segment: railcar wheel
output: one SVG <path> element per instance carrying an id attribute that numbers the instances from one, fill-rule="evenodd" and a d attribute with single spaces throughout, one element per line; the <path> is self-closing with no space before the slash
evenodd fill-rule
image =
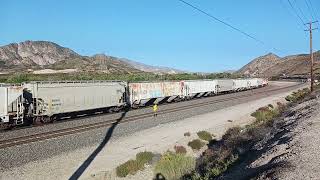
<path id="1" fill-rule="evenodd" d="M 53 118 L 47 116 L 43 116 L 41 119 L 41 121 L 43 124 L 52 123 L 53 122 Z"/>
<path id="2" fill-rule="evenodd" d="M 43 117 L 40 116 L 36 116 L 38 117 L 34 117 L 33 120 L 33 124 L 36 125 L 41 125 L 42 124 L 41 119 Z"/>
<path id="3" fill-rule="evenodd" d="M 3 123 L 1 124 L 0 125 L 0 130 L 11 130 L 14 126 L 11 124 L 7 123 Z"/>

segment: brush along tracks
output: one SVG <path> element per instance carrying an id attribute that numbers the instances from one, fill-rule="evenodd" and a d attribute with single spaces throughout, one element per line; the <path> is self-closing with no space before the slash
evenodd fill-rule
<path id="1" fill-rule="evenodd" d="M 84 125 L 68 128 L 61 129 L 48 132 L 40 133 L 8 139 L 2 140 L 0 142 L 0 149 L 31 143 L 36 142 L 52 139 L 64 136 L 71 135 L 84 132 L 91 130 L 100 128 L 107 127 L 121 123 L 136 121 L 145 118 L 149 118 L 153 116 L 153 112 L 129 116 L 125 118 L 125 112 L 122 112 L 123 117 L 121 118 L 110 119 L 105 121 Z M 181 107 L 172 108 L 167 110 L 159 111 L 157 115 L 168 114 L 174 112 L 182 111 L 204 106 L 230 101 L 241 99 L 248 97 L 252 97 L 253 95 L 262 96 L 269 93 L 273 93 L 282 90 L 288 90 L 302 85 L 300 84 L 274 89 L 268 90 L 269 91 L 254 92 L 236 97 L 232 97 L 194 104 L 181 106 Z"/>

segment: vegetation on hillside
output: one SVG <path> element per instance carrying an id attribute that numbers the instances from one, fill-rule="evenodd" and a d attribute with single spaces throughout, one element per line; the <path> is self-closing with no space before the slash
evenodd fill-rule
<path id="1" fill-rule="evenodd" d="M 277 107 L 270 105 L 258 109 L 251 115 L 257 119 L 251 124 L 244 127 L 235 127 L 228 129 L 220 141 L 213 140 L 209 143 L 208 148 L 197 160 L 197 164 L 195 170 L 191 173 L 184 176 L 185 179 L 199 180 L 208 179 L 212 179 L 220 175 L 224 172 L 236 162 L 242 159 L 240 157 L 245 155 L 255 144 L 263 139 L 267 133 L 271 131 L 274 126 L 275 121 L 276 117 L 279 117 L 285 109 L 285 105 L 281 103 L 277 103 Z M 305 88 L 307 89 L 300 90 L 299 93 L 295 92 L 290 95 L 294 101 L 290 98 L 289 102 L 293 103 L 301 101 L 305 97 L 310 93 L 309 89 Z"/>
<path id="2" fill-rule="evenodd" d="M 4 74 L 0 75 L 0 83 L 18 83 L 34 81 L 65 81 L 88 80 L 118 80 L 131 82 L 144 81 L 149 81 L 172 80 L 184 80 L 205 79 L 209 79 L 230 78 L 238 78 L 241 77 L 235 74 L 227 73 L 216 73 L 204 75 L 195 73 L 171 74 L 166 74 L 162 75 L 150 73 L 136 73 L 132 74 L 126 73 L 128 74 L 122 73 L 116 74 L 96 73 L 82 72 L 80 73 L 58 74 L 34 74 L 24 73 L 8 74 Z"/>

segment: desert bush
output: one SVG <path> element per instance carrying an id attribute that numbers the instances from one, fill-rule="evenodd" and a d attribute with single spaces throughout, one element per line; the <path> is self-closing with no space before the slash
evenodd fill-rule
<path id="1" fill-rule="evenodd" d="M 208 141 L 212 140 L 212 136 L 209 132 L 205 131 L 201 131 L 197 132 L 197 134 L 200 139 L 210 142 Z"/>
<path id="2" fill-rule="evenodd" d="M 187 152 L 186 148 L 183 146 L 176 146 L 178 145 L 174 146 L 175 152 L 178 154 L 186 154 Z"/>
<path id="3" fill-rule="evenodd" d="M 296 91 L 297 92 L 294 92 L 290 95 L 286 96 L 286 98 L 285 99 L 290 102 L 293 102 L 294 103 L 299 101 L 306 97 L 309 93 L 310 95 L 310 90 L 308 88 L 304 88 L 304 89 Z"/>
<path id="4" fill-rule="evenodd" d="M 188 143 L 188 147 L 189 146 L 194 150 L 199 150 L 206 144 L 199 139 L 196 139 L 191 141 Z"/>
<path id="5" fill-rule="evenodd" d="M 184 132 L 184 136 L 189 136 L 187 137 L 191 136 L 191 133 L 190 132 L 186 132 L 185 134 Z"/>
<path id="6" fill-rule="evenodd" d="M 146 152 L 141 152 L 136 155 L 136 160 L 130 160 L 120 165 L 116 168 L 116 173 L 118 177 L 125 177 L 129 174 L 133 175 L 137 173 L 136 172 L 143 169 L 145 164 L 151 162 L 154 155 L 152 152 L 150 152 L 144 151 Z"/>
<path id="7" fill-rule="evenodd" d="M 253 113 L 252 112 L 251 116 L 255 117 L 256 121 L 255 123 L 259 123 L 268 121 L 272 120 L 272 119 L 280 114 L 280 112 L 278 108 L 269 109 L 268 107 L 263 107 L 261 108 L 260 108 Z"/>
<path id="8" fill-rule="evenodd" d="M 170 180 L 177 180 L 179 179 L 186 174 L 187 174 L 194 170 L 195 166 L 195 159 L 191 157 L 183 155 L 184 154 L 178 154 L 171 152 L 166 152 L 158 162 L 155 167 L 154 172 L 155 174 L 159 174 L 163 175 L 165 179 Z"/>
<path id="9" fill-rule="evenodd" d="M 137 171 L 143 169 L 143 167 L 144 165 L 135 160 L 130 160 L 120 165 L 116 168 L 116 173 L 118 177 L 125 177 L 129 174 L 133 175 L 136 174 Z"/>
<path id="10" fill-rule="evenodd" d="M 144 164 L 149 163 L 151 162 L 153 157 L 154 157 L 154 154 L 152 152 L 144 151 L 145 152 L 141 152 L 137 154 L 136 155 L 136 161 L 139 163 Z"/>

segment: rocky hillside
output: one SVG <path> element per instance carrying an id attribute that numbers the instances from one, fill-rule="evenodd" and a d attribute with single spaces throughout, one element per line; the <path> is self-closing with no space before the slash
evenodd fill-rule
<path id="1" fill-rule="evenodd" d="M 44 41 L 26 41 L 19 43 L 14 43 L 0 47 L 0 72 L 5 72 L 26 71 L 32 71 L 41 70 L 42 73 L 49 69 L 48 72 L 53 72 L 52 70 L 72 69 L 76 71 L 96 71 L 108 73 L 132 73 L 146 71 L 144 72 L 167 73 L 172 72 L 170 68 L 164 68 L 160 70 L 156 67 L 147 65 L 133 61 L 118 58 L 102 54 L 98 54 L 90 57 L 80 55 L 68 48 L 64 47 L 52 42 Z M 177 70 L 172 73 L 179 72 Z"/>
<path id="2" fill-rule="evenodd" d="M 249 63 L 243 67 L 237 72 L 246 76 L 260 76 L 265 74 L 267 69 L 270 67 L 271 67 L 278 63 L 280 59 L 280 57 L 274 54 L 270 53 L 269 54 L 262 56 L 259 57 L 253 60 Z"/>
<path id="3" fill-rule="evenodd" d="M 303 54 L 288 56 L 281 58 L 273 54 L 268 54 L 257 58 L 252 61 L 246 65 L 237 72 L 244 75 L 254 77 L 269 77 L 282 75 L 286 75 L 290 76 L 295 75 L 307 75 L 310 71 L 310 54 Z M 314 52 L 315 69 L 315 73 L 320 73 L 320 51 Z"/>
<path id="4" fill-rule="evenodd" d="M 134 61 L 126 59 L 122 59 L 120 60 L 128 64 L 129 64 L 135 68 L 145 72 L 151 72 L 161 74 L 171 74 L 184 73 L 184 71 L 181 71 L 176 69 L 165 67 L 154 66 L 148 65 Z"/>

